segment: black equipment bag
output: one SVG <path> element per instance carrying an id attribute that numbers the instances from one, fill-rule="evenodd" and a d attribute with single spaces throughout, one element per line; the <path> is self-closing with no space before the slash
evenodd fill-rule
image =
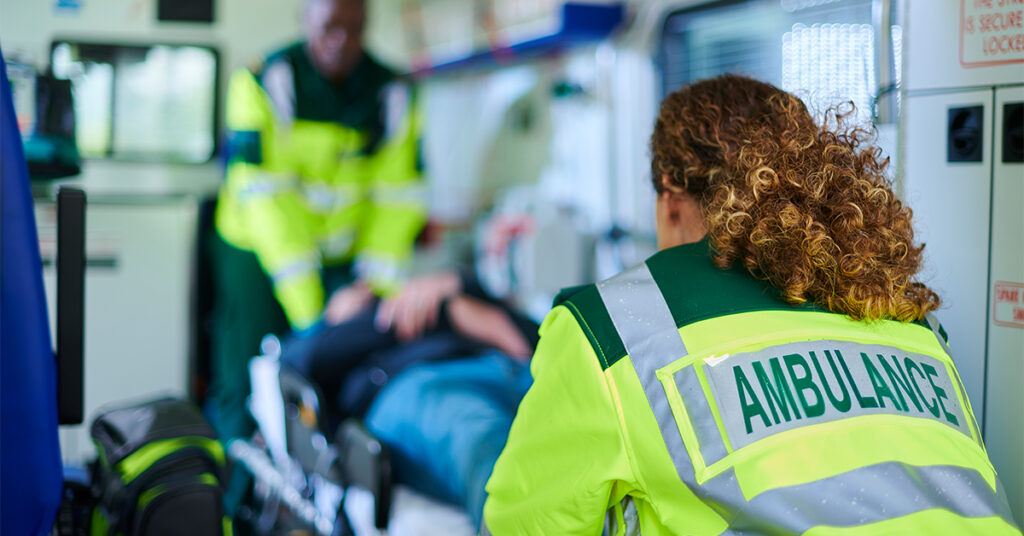
<path id="1" fill-rule="evenodd" d="M 173 398 L 163 399 L 104 412 L 95 418 L 91 427 L 91 434 L 99 455 L 92 482 L 100 502 L 92 515 L 91 536 L 172 536 L 230 536 L 231 526 L 223 511 L 223 479 L 225 464 L 224 452 L 214 432 L 195 406 L 188 402 Z"/>
<path id="2" fill-rule="evenodd" d="M 80 155 L 77 148 L 72 81 L 55 78 L 51 73 L 37 75 L 36 82 L 36 120 L 35 129 L 30 138 L 23 143 L 26 160 L 31 180 L 55 179 L 79 174 L 81 170 Z"/>

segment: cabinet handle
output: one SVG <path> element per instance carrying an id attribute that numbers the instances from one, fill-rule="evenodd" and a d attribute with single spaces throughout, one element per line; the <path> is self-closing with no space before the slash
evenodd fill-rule
<path id="1" fill-rule="evenodd" d="M 93 257 L 85 259 L 85 265 L 86 269 L 114 269 L 118 268 L 119 262 L 116 257 Z M 42 267 L 50 267 L 55 265 L 54 257 L 42 257 Z"/>
<path id="2" fill-rule="evenodd" d="M 1013 102 L 1004 104 L 1003 115 L 1003 140 L 1002 163 L 1019 163 L 1024 162 L 1024 102 Z"/>

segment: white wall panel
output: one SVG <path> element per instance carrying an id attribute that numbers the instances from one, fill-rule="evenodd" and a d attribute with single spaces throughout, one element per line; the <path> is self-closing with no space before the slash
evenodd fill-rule
<path id="1" fill-rule="evenodd" d="M 250 0 L 216 0 L 213 24 L 158 22 L 156 16 L 157 0 L 83 0 L 78 10 L 56 8 L 56 0 L 0 0 L 0 41 L 6 57 L 18 52 L 28 54 L 39 65 L 47 63 L 50 43 L 54 37 L 69 37 L 112 42 L 193 42 L 218 46 L 224 55 L 222 60 L 227 72 L 246 63 L 271 48 L 297 38 L 301 31 L 300 0 L 278 0 L 254 3 Z"/>
<path id="2" fill-rule="evenodd" d="M 914 211 L 915 239 L 926 244 L 923 281 L 940 294 L 943 304 L 937 315 L 948 333 L 956 364 L 979 421 L 981 416 L 983 398 L 988 259 L 991 155 L 990 135 L 992 90 L 912 97 L 906 100 L 904 123 L 906 132 L 904 198 Z M 983 162 L 946 162 L 947 112 L 950 107 L 984 105 Z"/>
<path id="3" fill-rule="evenodd" d="M 986 22 L 992 31 L 982 31 L 980 21 L 975 21 L 975 34 L 960 35 L 963 25 L 961 11 L 964 6 L 969 12 L 976 0 L 906 0 L 905 28 L 909 34 L 906 40 L 904 86 L 908 90 L 951 88 L 1012 83 L 1018 83 L 1024 80 L 1024 51 L 997 54 L 986 56 L 972 52 L 982 39 L 1015 35 L 1023 32 L 1020 28 L 994 29 L 1006 26 L 1004 22 Z M 1021 11 L 1021 6 L 1002 0 L 991 0 L 992 9 L 977 13 L 967 13 L 967 16 L 993 16 Z M 961 39 L 966 39 L 966 62 L 961 62 Z M 1002 62 L 997 64 L 982 63 L 986 60 Z"/>
<path id="4" fill-rule="evenodd" d="M 1024 163 L 1004 163 L 1002 141 L 1005 102 L 1024 102 L 1024 87 L 997 89 L 995 103 L 993 186 L 990 291 L 1003 290 L 1003 295 L 990 296 L 986 412 L 986 443 L 990 457 L 1005 487 L 1018 522 L 1024 524 Z"/>

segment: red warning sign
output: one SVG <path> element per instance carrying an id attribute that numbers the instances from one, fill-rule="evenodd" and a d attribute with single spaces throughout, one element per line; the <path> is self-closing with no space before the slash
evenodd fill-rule
<path id="1" fill-rule="evenodd" d="M 993 320 L 996 325 L 1020 328 L 1024 329 L 1024 284 L 998 281 L 994 285 L 993 298 Z"/>
<path id="2" fill-rule="evenodd" d="M 976 67 L 1020 63 L 1024 63 L 1024 0 L 961 0 L 960 43 L 960 62 L 963 67 Z"/>

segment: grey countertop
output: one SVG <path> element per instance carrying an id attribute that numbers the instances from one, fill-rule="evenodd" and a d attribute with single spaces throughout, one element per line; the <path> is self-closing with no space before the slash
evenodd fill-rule
<path id="1" fill-rule="evenodd" d="M 223 173 L 219 163 L 193 164 L 174 164 L 101 160 L 85 160 L 82 164 L 82 173 L 76 176 L 52 181 L 33 181 L 32 194 L 36 202 L 55 201 L 57 190 L 63 185 L 85 190 L 89 204 L 146 204 L 172 202 L 184 199 L 201 199 L 215 195 L 222 181 Z"/>

